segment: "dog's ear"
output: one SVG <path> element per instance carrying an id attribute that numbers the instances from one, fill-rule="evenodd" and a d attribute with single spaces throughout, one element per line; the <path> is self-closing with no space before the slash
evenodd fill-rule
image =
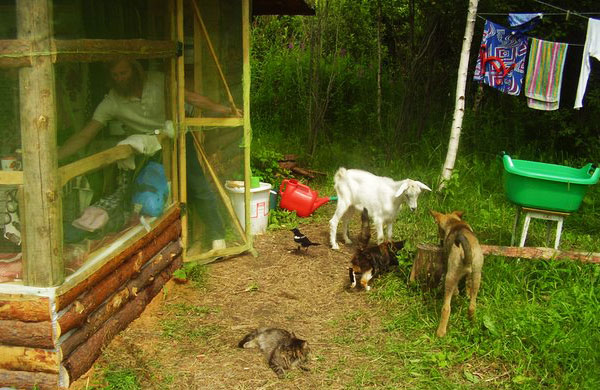
<path id="1" fill-rule="evenodd" d="M 452 214 L 456 215 L 458 218 L 462 219 L 463 213 L 464 215 L 464 211 L 456 210 L 455 212 L 454 210 Z"/>

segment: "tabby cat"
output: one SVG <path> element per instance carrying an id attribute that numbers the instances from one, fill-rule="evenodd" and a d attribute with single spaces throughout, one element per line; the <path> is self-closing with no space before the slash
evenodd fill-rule
<path id="1" fill-rule="evenodd" d="M 283 329 L 275 328 L 258 328 L 249 333 L 238 343 L 238 347 L 243 348 L 259 348 L 267 360 L 271 369 L 281 378 L 285 376 L 285 371 L 297 366 L 306 371 L 310 370 L 304 365 L 308 363 L 309 348 L 307 341 L 297 338 L 294 334 Z"/>

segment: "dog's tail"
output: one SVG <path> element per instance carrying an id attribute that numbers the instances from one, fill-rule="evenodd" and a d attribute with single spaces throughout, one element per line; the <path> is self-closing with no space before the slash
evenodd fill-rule
<path id="1" fill-rule="evenodd" d="M 253 340 L 258 334 L 258 330 L 256 329 L 246 335 L 239 341 L 238 346 L 240 348 L 245 348 L 245 344 Z"/>
<path id="2" fill-rule="evenodd" d="M 460 230 L 462 231 L 457 232 L 454 243 L 458 246 L 462 246 L 465 255 L 463 261 L 465 265 L 471 265 L 473 257 L 472 256 L 471 246 L 468 239 L 467 238 L 464 234 L 464 230 Z"/>
<path id="3" fill-rule="evenodd" d="M 370 226 L 368 210 L 364 208 L 361 215 L 361 230 L 358 241 L 359 241 L 359 246 L 361 250 L 366 249 L 370 240 L 370 236 L 371 234 L 370 230 Z"/>

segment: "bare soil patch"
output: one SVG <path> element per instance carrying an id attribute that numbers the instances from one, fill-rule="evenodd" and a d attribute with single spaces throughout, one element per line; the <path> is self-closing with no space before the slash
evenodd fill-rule
<path id="1" fill-rule="evenodd" d="M 375 306 L 370 306 L 365 291 L 349 289 L 347 269 L 353 247 L 343 245 L 341 252 L 330 250 L 328 243 L 328 225 L 315 223 L 301 227 L 302 232 L 321 245 L 298 251 L 291 232 L 285 230 L 275 231 L 256 237 L 255 246 L 259 254 L 256 258 L 249 254 L 222 260 L 209 265 L 206 286 L 200 289 L 190 283 L 181 285 L 169 282 L 162 295 L 157 296 L 142 315 L 112 341 L 90 371 L 72 385 L 72 389 L 102 388 L 102 374 L 109 366 L 113 369 L 129 369 L 136 373 L 143 389 L 342 389 L 348 384 L 357 366 L 374 364 L 364 355 L 355 353 L 357 343 L 368 334 L 370 344 L 382 332 Z M 281 381 L 270 369 L 258 350 L 237 348 L 237 343 L 249 330 L 263 325 L 288 329 L 309 342 L 312 352 L 309 373 L 294 369 Z"/>

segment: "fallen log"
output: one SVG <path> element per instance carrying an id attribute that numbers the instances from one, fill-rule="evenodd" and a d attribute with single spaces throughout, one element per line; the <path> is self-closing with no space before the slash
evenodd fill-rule
<path id="1" fill-rule="evenodd" d="M 165 268 L 171 273 L 178 269 L 179 265 L 174 263 L 173 258 L 181 254 L 181 246 L 177 240 L 167 247 L 153 259 L 149 265 L 144 268 L 138 277 L 132 280 L 121 290 L 116 293 L 112 297 L 89 316 L 85 325 L 71 334 L 61 345 L 63 356 L 68 356 L 76 347 L 84 342 L 124 305 L 137 295 L 137 293 L 152 282 L 158 274 L 162 272 Z"/>
<path id="2" fill-rule="evenodd" d="M 291 168 L 292 172 L 305 176 L 311 178 L 313 178 L 316 177 L 307 170 L 296 166 Z"/>
<path id="3" fill-rule="evenodd" d="M 529 259 L 543 259 L 547 260 L 556 259 L 566 259 L 580 261 L 586 263 L 591 263 L 600 264 L 600 253 L 580 251 L 564 251 L 551 248 L 541 247 L 515 247 L 507 246 L 481 245 L 484 255 L 497 255 L 507 257 L 511 257 Z"/>
<path id="4" fill-rule="evenodd" d="M 71 383 L 78 378 L 89 369 L 93 363 L 100 355 L 103 348 L 121 331 L 127 327 L 129 323 L 140 316 L 146 306 L 161 290 L 163 286 L 172 276 L 172 269 L 181 267 L 182 261 L 182 256 L 177 256 L 173 261 L 172 267 L 168 267 L 160 275 L 156 277 L 152 284 L 138 293 L 135 299 L 126 304 L 122 309 L 104 323 L 97 332 L 92 335 L 87 341 L 76 348 L 63 362 L 69 377 L 67 382 Z"/>

